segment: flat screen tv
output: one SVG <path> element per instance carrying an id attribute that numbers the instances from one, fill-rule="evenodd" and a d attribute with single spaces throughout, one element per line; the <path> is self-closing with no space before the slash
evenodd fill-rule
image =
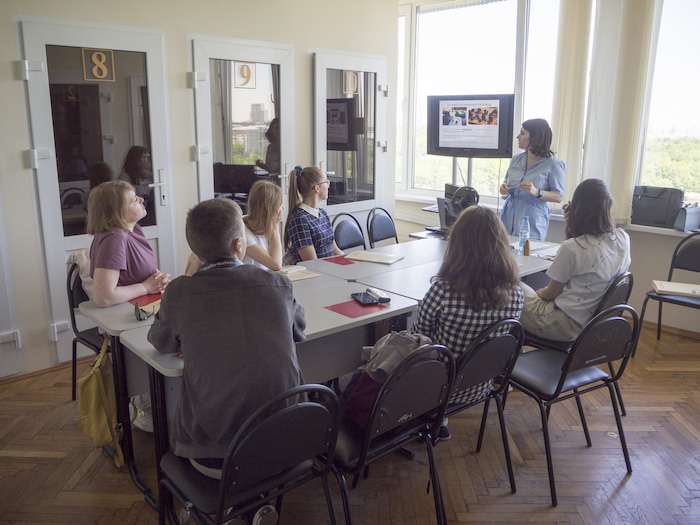
<path id="1" fill-rule="evenodd" d="M 514 94 L 492 94 L 490 95 L 464 95 L 428 96 L 427 109 L 427 153 L 433 155 L 479 158 L 512 158 Z"/>

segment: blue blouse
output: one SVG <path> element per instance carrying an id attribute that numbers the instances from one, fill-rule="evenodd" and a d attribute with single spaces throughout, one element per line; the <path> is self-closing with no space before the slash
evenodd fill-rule
<path id="1" fill-rule="evenodd" d="M 529 215 L 530 229 L 530 238 L 534 240 L 545 240 L 547 235 L 550 213 L 547 202 L 528 193 L 518 188 L 519 183 L 526 181 L 532 182 L 534 186 L 544 191 L 551 191 L 564 196 L 565 174 L 565 163 L 553 156 L 541 158 L 526 171 L 527 152 L 523 152 L 512 159 L 506 175 L 505 181 L 509 187 L 509 194 L 503 197 L 506 201 L 502 210 L 501 219 L 510 235 L 518 236 L 523 217 Z"/>
<path id="2" fill-rule="evenodd" d="M 302 260 L 298 252 L 298 249 L 313 245 L 315 249 L 317 257 L 322 258 L 329 257 L 334 255 L 333 247 L 334 235 L 331 223 L 325 210 L 319 209 L 318 218 L 301 207 L 298 207 L 289 217 L 286 225 L 291 244 L 291 248 L 285 255 L 284 264 L 296 264 Z"/>

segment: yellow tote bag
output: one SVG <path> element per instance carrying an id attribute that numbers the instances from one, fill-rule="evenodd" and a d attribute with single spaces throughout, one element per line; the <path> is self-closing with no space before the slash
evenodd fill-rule
<path id="1" fill-rule="evenodd" d="M 96 448 L 110 445 L 114 447 L 113 459 L 117 467 L 122 467 L 124 463 L 124 458 L 119 442 L 122 432 L 121 426 L 118 422 L 112 363 L 107 353 L 109 337 L 104 333 L 101 351 L 92 365 L 90 373 L 77 381 L 79 400 L 79 416 L 76 421 L 80 429 L 90 437 Z"/>

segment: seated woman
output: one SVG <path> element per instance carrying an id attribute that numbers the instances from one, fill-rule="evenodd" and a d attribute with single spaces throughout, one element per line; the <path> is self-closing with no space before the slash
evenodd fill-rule
<path id="1" fill-rule="evenodd" d="M 138 223 L 146 214 L 142 198 L 137 196 L 132 185 L 124 181 L 118 180 L 103 183 L 91 190 L 88 200 L 88 210 L 87 233 L 94 235 L 90 251 L 90 272 L 93 279 L 93 300 L 100 308 L 122 303 L 143 295 L 162 292 L 168 283 L 170 275 L 158 272 L 156 257 Z"/>
<path id="2" fill-rule="evenodd" d="M 411 331 L 430 337 L 434 344 L 442 344 L 452 351 L 456 359 L 466 350 L 472 340 L 488 327 L 497 322 L 505 319 L 518 318 L 523 307 L 523 294 L 518 285 L 518 266 L 504 226 L 496 214 L 490 209 L 472 205 L 461 213 L 451 228 L 442 265 L 424 298 Z M 453 394 L 450 403 L 464 403 L 482 398 L 492 385 L 488 382 L 473 388 Z M 442 439 L 449 439 L 450 433 L 446 420 L 438 435 Z"/>
<path id="3" fill-rule="evenodd" d="M 630 263 L 630 245 L 629 238 L 625 231 L 616 227 L 612 213 L 613 200 L 604 182 L 598 179 L 589 179 L 582 182 L 576 189 L 569 205 L 565 207 L 566 237 L 546 274 L 552 279 L 547 286 L 536 291 L 521 282 L 525 297 L 525 304 L 521 318 L 521 322 L 526 331 L 543 338 L 559 341 L 570 341 L 575 339 L 591 318 L 609 282 L 618 275 L 628 270 Z"/>
<path id="4" fill-rule="evenodd" d="M 261 268 L 276 271 L 282 267 L 282 249 L 279 230 L 279 225 L 282 219 L 283 205 L 283 193 L 280 187 L 270 182 L 258 181 L 252 187 L 248 197 L 248 215 L 243 218 L 245 226 L 246 244 L 245 256 L 243 260 L 244 264 L 252 264 Z"/>
<path id="5" fill-rule="evenodd" d="M 319 208 L 320 202 L 327 199 L 329 182 L 325 174 L 319 168 L 297 166 L 289 175 L 289 214 L 285 228 L 284 239 L 285 252 L 284 263 L 290 265 L 305 260 L 309 260 L 344 254 L 336 245 L 331 223 L 325 210 Z"/>

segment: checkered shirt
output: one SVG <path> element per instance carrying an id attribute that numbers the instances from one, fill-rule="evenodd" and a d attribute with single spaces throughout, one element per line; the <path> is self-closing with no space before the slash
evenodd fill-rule
<path id="1" fill-rule="evenodd" d="M 301 208 L 297 208 L 290 216 L 287 223 L 289 238 L 292 246 L 289 252 L 285 256 L 285 264 L 296 264 L 302 260 L 298 252 L 298 249 L 313 245 L 318 258 L 330 257 L 334 255 L 333 246 L 334 236 L 331 223 L 325 210 L 320 209 L 318 218 L 309 213 Z"/>
<path id="2" fill-rule="evenodd" d="M 467 349 L 471 341 L 485 329 L 495 323 L 505 319 L 519 319 L 523 306 L 523 294 L 519 286 L 512 287 L 508 303 L 503 307 L 495 309 L 484 308 L 478 313 L 459 296 L 448 292 L 440 280 L 436 279 L 423 299 L 417 318 L 411 331 L 421 333 L 431 338 L 434 343 L 443 345 L 452 351 L 456 360 Z M 492 390 L 492 382 L 490 381 L 466 390 L 454 393 L 449 404 L 462 403 L 470 403 L 486 396 Z"/>

